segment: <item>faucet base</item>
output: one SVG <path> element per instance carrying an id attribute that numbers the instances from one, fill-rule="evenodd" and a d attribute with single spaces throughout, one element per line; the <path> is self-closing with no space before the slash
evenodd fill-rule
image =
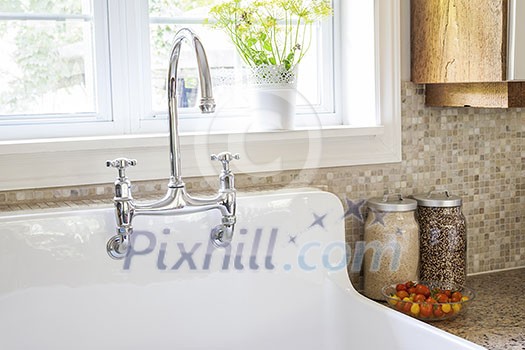
<path id="1" fill-rule="evenodd" d="M 223 225 L 218 225 L 211 230 L 210 237 L 213 245 L 217 248 L 224 248 L 228 247 L 231 243 L 233 235 L 233 226 Z"/>
<path id="2" fill-rule="evenodd" d="M 117 234 L 108 240 L 106 247 L 108 255 L 113 259 L 118 260 L 125 258 L 127 256 L 129 249 L 129 235 L 121 235 Z"/>

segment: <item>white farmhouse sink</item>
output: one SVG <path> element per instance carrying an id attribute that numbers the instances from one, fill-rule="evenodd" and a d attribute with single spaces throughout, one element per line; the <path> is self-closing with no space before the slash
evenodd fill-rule
<path id="1" fill-rule="evenodd" d="M 421 343 L 427 349 L 483 349 L 481 347 L 371 301 L 358 294 L 351 285 L 346 271 L 343 210 L 340 201 L 330 193 L 308 190 L 239 195 L 236 233 L 230 249 L 218 250 L 209 245 L 210 230 L 221 220 L 218 211 L 173 217 L 137 217 L 134 222 L 135 232 L 134 252 L 124 261 L 110 260 L 105 249 L 107 239 L 114 234 L 113 208 L 78 209 L 9 214 L 0 215 L 0 349 L 10 350 L 109 349 L 143 349 L 421 349 Z"/>

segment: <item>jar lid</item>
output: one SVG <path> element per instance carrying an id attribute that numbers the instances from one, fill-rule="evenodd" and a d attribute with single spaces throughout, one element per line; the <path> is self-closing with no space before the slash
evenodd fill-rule
<path id="1" fill-rule="evenodd" d="M 412 196 L 417 202 L 419 206 L 428 207 L 456 207 L 461 206 L 462 202 L 461 197 L 454 195 L 450 195 L 448 191 L 444 190 L 445 191 L 432 191 L 426 194 L 419 194 Z"/>
<path id="2" fill-rule="evenodd" d="M 410 199 L 406 199 L 399 195 L 394 198 L 387 195 L 383 197 L 378 197 L 370 198 L 367 202 L 367 206 L 372 209 L 385 212 L 399 212 L 412 211 L 417 208 L 417 201 Z"/>

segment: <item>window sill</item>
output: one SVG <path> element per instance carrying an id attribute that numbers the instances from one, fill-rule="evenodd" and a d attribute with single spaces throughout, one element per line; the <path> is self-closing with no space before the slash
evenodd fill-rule
<path id="1" fill-rule="evenodd" d="M 285 170 L 308 169 L 368 164 L 399 162 L 401 157 L 400 127 L 383 127 L 333 127 L 321 129 L 303 129 L 277 132 L 219 133 L 206 134 L 200 133 L 185 134 L 181 136 L 182 167 L 182 177 L 217 175 L 219 166 L 210 160 L 210 154 L 227 150 L 233 153 L 240 153 L 241 159 L 232 165 L 236 173 L 255 173 L 262 172 L 277 173 Z M 168 138 L 166 134 L 86 138 L 74 138 L 30 140 L 10 142 L 0 142 L 0 162 L 2 170 L 0 176 L 1 190 L 55 187 L 113 182 L 115 176 L 113 172 L 105 168 L 105 160 L 121 157 L 125 157 L 137 159 L 138 165 L 127 172 L 133 181 L 168 178 L 169 174 L 169 153 Z"/>

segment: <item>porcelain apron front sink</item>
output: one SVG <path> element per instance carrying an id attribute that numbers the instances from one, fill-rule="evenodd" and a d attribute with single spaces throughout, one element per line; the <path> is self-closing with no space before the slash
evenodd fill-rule
<path id="1" fill-rule="evenodd" d="M 220 219 L 219 211 L 171 217 L 136 217 L 133 249 L 124 261 L 111 260 L 106 253 L 105 243 L 114 232 L 113 208 L 64 210 L 3 214 L 0 219 L 0 348 L 8 350 L 109 349 L 361 349 L 420 349 L 422 343 L 426 349 L 482 349 L 481 347 L 371 301 L 357 293 L 348 279 L 344 237 L 344 212 L 340 199 L 329 193 L 310 189 L 242 195 L 238 196 L 238 221 L 231 247 L 217 250 L 209 242 L 210 231 Z"/>

